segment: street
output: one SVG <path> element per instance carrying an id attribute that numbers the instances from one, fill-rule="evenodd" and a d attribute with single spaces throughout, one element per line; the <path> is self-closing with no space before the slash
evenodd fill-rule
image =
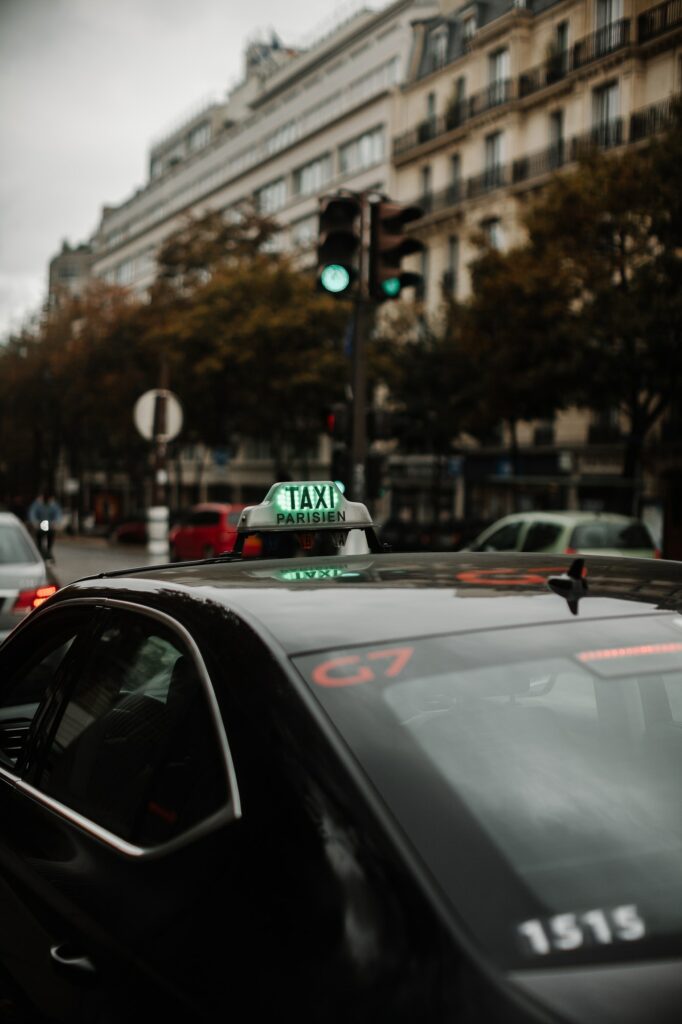
<path id="1" fill-rule="evenodd" d="M 104 538 L 88 537 L 75 537 L 59 534 L 54 547 L 54 559 L 53 567 L 62 587 L 75 580 L 102 572 L 152 564 L 164 560 L 158 556 L 153 556 L 148 553 L 145 545 L 122 545 L 110 544 Z"/>

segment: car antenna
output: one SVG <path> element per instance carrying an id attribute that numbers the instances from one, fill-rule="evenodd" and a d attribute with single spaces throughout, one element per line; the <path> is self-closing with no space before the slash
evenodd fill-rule
<path id="1" fill-rule="evenodd" d="M 547 581 L 548 586 L 557 594 L 565 599 L 572 613 L 577 616 L 579 600 L 587 593 L 588 585 L 584 575 L 584 558 L 575 558 L 565 574 L 549 577 Z"/>

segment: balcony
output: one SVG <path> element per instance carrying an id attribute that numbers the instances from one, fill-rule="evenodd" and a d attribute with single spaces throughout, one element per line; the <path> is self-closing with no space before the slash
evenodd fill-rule
<path id="1" fill-rule="evenodd" d="M 680 101 L 679 94 L 666 100 L 633 113 L 630 118 L 630 126 L 629 141 L 634 142 L 649 137 L 666 129 L 671 123 L 673 104 Z"/>
<path id="2" fill-rule="evenodd" d="M 483 89 L 469 97 L 451 105 L 446 113 L 420 122 L 416 127 L 394 139 L 393 146 L 394 156 L 398 156 L 455 129 L 475 117 L 493 108 L 509 102 L 517 96 L 517 86 L 515 80 L 507 79 L 493 82 Z"/>
<path id="3" fill-rule="evenodd" d="M 572 48 L 552 56 L 549 60 L 522 74 L 516 79 L 506 79 L 494 82 L 472 96 L 452 104 L 446 113 L 420 122 L 416 127 L 396 137 L 393 142 L 393 156 L 398 157 L 453 130 L 485 112 L 541 90 L 566 77 L 572 72 L 630 45 L 630 19 L 622 19 L 604 27 L 576 42 Z M 665 7 L 680 7 L 682 0 L 672 0 Z"/>
<path id="4" fill-rule="evenodd" d="M 519 96 L 525 97 L 545 88 L 566 77 L 572 69 L 572 51 L 566 50 L 553 56 L 545 62 L 520 75 L 519 82 Z"/>
<path id="5" fill-rule="evenodd" d="M 574 45 L 572 53 L 572 68 L 577 69 L 604 57 L 628 45 L 630 41 L 630 19 L 622 19 L 605 26 L 579 41 Z"/>
<path id="6" fill-rule="evenodd" d="M 585 134 L 559 141 L 546 149 L 515 160 L 512 164 L 498 164 L 485 169 L 480 174 L 471 176 L 440 191 L 421 196 L 414 201 L 424 212 L 424 216 L 451 211 L 464 202 L 475 199 L 494 190 L 539 178 L 577 160 L 593 149 L 608 149 L 625 143 L 625 122 L 619 118 L 598 125 Z M 631 130 L 634 117 L 640 117 L 645 128 L 659 122 L 651 114 L 655 107 L 633 114 L 630 124 Z M 660 115 L 660 127 L 666 127 Z"/>
<path id="7" fill-rule="evenodd" d="M 669 2 L 661 4 L 642 13 L 638 18 L 638 42 L 643 43 L 655 38 L 674 28 L 682 25 L 682 0 L 669 0 Z"/>

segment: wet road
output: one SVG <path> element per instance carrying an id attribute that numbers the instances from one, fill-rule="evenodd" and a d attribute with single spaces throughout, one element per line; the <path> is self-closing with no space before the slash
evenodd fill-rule
<path id="1" fill-rule="evenodd" d="M 148 565 L 164 561 L 164 559 L 148 553 L 144 545 L 125 545 L 109 544 L 106 540 L 98 538 L 58 536 L 54 548 L 55 561 L 53 567 L 62 587 L 82 577 L 105 571 Z"/>

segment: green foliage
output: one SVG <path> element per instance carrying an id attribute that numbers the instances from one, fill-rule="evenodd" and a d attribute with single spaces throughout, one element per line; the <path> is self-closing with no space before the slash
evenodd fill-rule
<path id="1" fill-rule="evenodd" d="M 682 127 L 678 116 L 667 135 L 646 148 L 631 150 L 621 157 L 595 154 L 587 157 L 574 174 L 561 176 L 548 188 L 528 218 L 529 253 L 535 264 L 555 263 L 577 297 L 574 306 L 580 331 L 580 372 L 574 393 L 575 400 L 594 409 L 620 408 L 630 424 L 624 475 L 634 476 L 641 446 L 648 431 L 675 399 L 682 381 L 681 304 L 682 238 L 680 211 L 682 192 L 679 166 L 682 144 Z"/>
<path id="2" fill-rule="evenodd" d="M 176 389 L 186 408 L 189 429 L 208 444 L 223 444 L 234 433 L 269 439 L 279 449 L 286 443 L 301 451 L 310 446 L 311 435 L 316 435 L 328 403 L 342 397 L 346 368 L 339 344 L 346 314 L 335 301 L 314 292 L 312 279 L 296 271 L 284 260 L 258 255 L 232 266 L 222 266 L 192 292 L 192 301 L 176 308 L 166 324 L 167 336 L 177 362 Z"/>

